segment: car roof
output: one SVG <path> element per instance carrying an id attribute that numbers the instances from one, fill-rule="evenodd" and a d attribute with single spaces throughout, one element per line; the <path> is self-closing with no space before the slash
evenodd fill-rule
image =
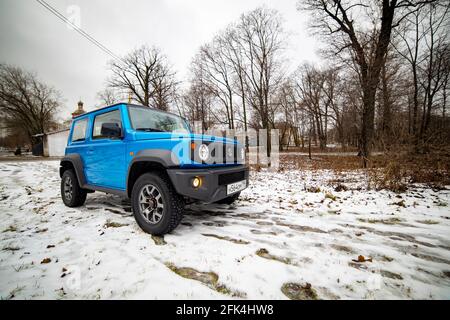
<path id="1" fill-rule="evenodd" d="M 116 106 L 123 105 L 129 106 L 142 108 L 155 110 L 156 111 L 173 115 L 181 118 L 185 120 L 187 120 L 185 118 L 181 116 L 174 113 L 154 108 L 142 105 L 141 105 L 122 102 L 103 107 L 84 113 L 73 118 L 73 120 L 81 119 L 82 118 L 93 113 L 111 108 Z"/>

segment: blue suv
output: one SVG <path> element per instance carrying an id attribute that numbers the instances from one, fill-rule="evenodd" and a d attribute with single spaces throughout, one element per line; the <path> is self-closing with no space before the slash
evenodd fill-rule
<path id="1" fill-rule="evenodd" d="M 62 200 L 66 206 L 75 207 L 83 205 L 89 192 L 101 191 L 130 198 L 134 216 L 139 226 L 146 232 L 156 235 L 161 235 L 171 231 L 181 222 L 185 203 L 198 200 L 209 203 L 213 202 L 230 204 L 238 198 L 241 191 L 248 186 L 248 168 L 245 164 L 245 154 L 243 146 L 234 139 L 192 133 L 186 120 L 174 114 L 142 106 L 120 103 L 90 112 L 77 117 L 73 120 L 65 153 L 60 165 L 61 189 Z"/>

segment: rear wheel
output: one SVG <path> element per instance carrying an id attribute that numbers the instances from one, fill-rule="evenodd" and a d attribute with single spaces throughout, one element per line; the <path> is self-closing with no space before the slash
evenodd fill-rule
<path id="1" fill-rule="evenodd" d="M 63 201 L 66 206 L 71 207 L 77 207 L 83 205 L 86 199 L 87 194 L 86 190 L 82 189 L 79 185 L 77 178 L 73 170 L 69 169 L 69 170 L 64 171 L 63 175 L 61 179 L 61 196 Z"/>
<path id="2" fill-rule="evenodd" d="M 235 202 L 239 197 L 240 196 L 240 192 L 238 192 L 230 196 L 220 200 L 215 203 L 219 204 L 231 204 Z"/>
<path id="3" fill-rule="evenodd" d="M 182 218 L 184 210 L 184 204 L 182 199 L 175 191 L 167 177 L 153 173 L 146 173 L 139 177 L 133 187 L 132 192 L 131 199 L 134 216 L 139 226 L 146 232 L 155 235 L 162 235 L 170 232 L 178 226 Z"/>

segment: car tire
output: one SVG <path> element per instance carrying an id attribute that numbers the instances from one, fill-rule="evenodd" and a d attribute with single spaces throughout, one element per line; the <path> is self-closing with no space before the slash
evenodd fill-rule
<path id="1" fill-rule="evenodd" d="M 182 197 L 177 194 L 168 178 L 162 174 L 152 173 L 145 173 L 138 178 L 133 187 L 131 197 L 131 202 L 134 216 L 136 221 L 142 230 L 153 235 L 163 235 L 168 233 L 175 229 L 181 221 L 184 213 L 184 202 Z"/>
<path id="2" fill-rule="evenodd" d="M 221 204 L 227 204 L 229 205 L 235 202 L 239 197 L 240 196 L 240 192 L 238 192 L 230 196 L 220 200 L 214 203 Z"/>
<path id="3" fill-rule="evenodd" d="M 63 201 L 66 206 L 71 207 L 78 207 L 83 205 L 86 199 L 87 194 L 86 190 L 82 189 L 79 184 L 76 176 L 73 170 L 69 169 L 69 170 L 64 171 L 63 175 L 61 179 L 61 196 Z"/>

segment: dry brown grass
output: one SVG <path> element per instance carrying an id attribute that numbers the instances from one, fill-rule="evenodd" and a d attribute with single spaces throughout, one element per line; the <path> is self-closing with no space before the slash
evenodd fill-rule
<path id="1" fill-rule="evenodd" d="M 428 153 L 420 154 L 414 153 L 407 149 L 395 148 L 394 150 L 381 155 L 377 154 L 372 156 L 368 159 L 368 166 L 367 170 L 369 177 L 371 188 L 380 189 L 386 189 L 397 192 L 404 192 L 410 183 L 424 183 L 438 189 L 450 185 L 450 148 L 430 149 Z M 300 155 L 297 153 L 282 153 L 280 156 L 280 163 L 279 172 L 292 169 L 301 170 L 332 170 L 337 172 L 341 172 L 362 169 L 362 159 L 356 155 L 352 155 L 335 153 L 327 155 L 312 155 L 312 159 L 309 159 L 308 155 Z M 261 165 L 251 165 L 253 170 L 260 171 Z"/>

